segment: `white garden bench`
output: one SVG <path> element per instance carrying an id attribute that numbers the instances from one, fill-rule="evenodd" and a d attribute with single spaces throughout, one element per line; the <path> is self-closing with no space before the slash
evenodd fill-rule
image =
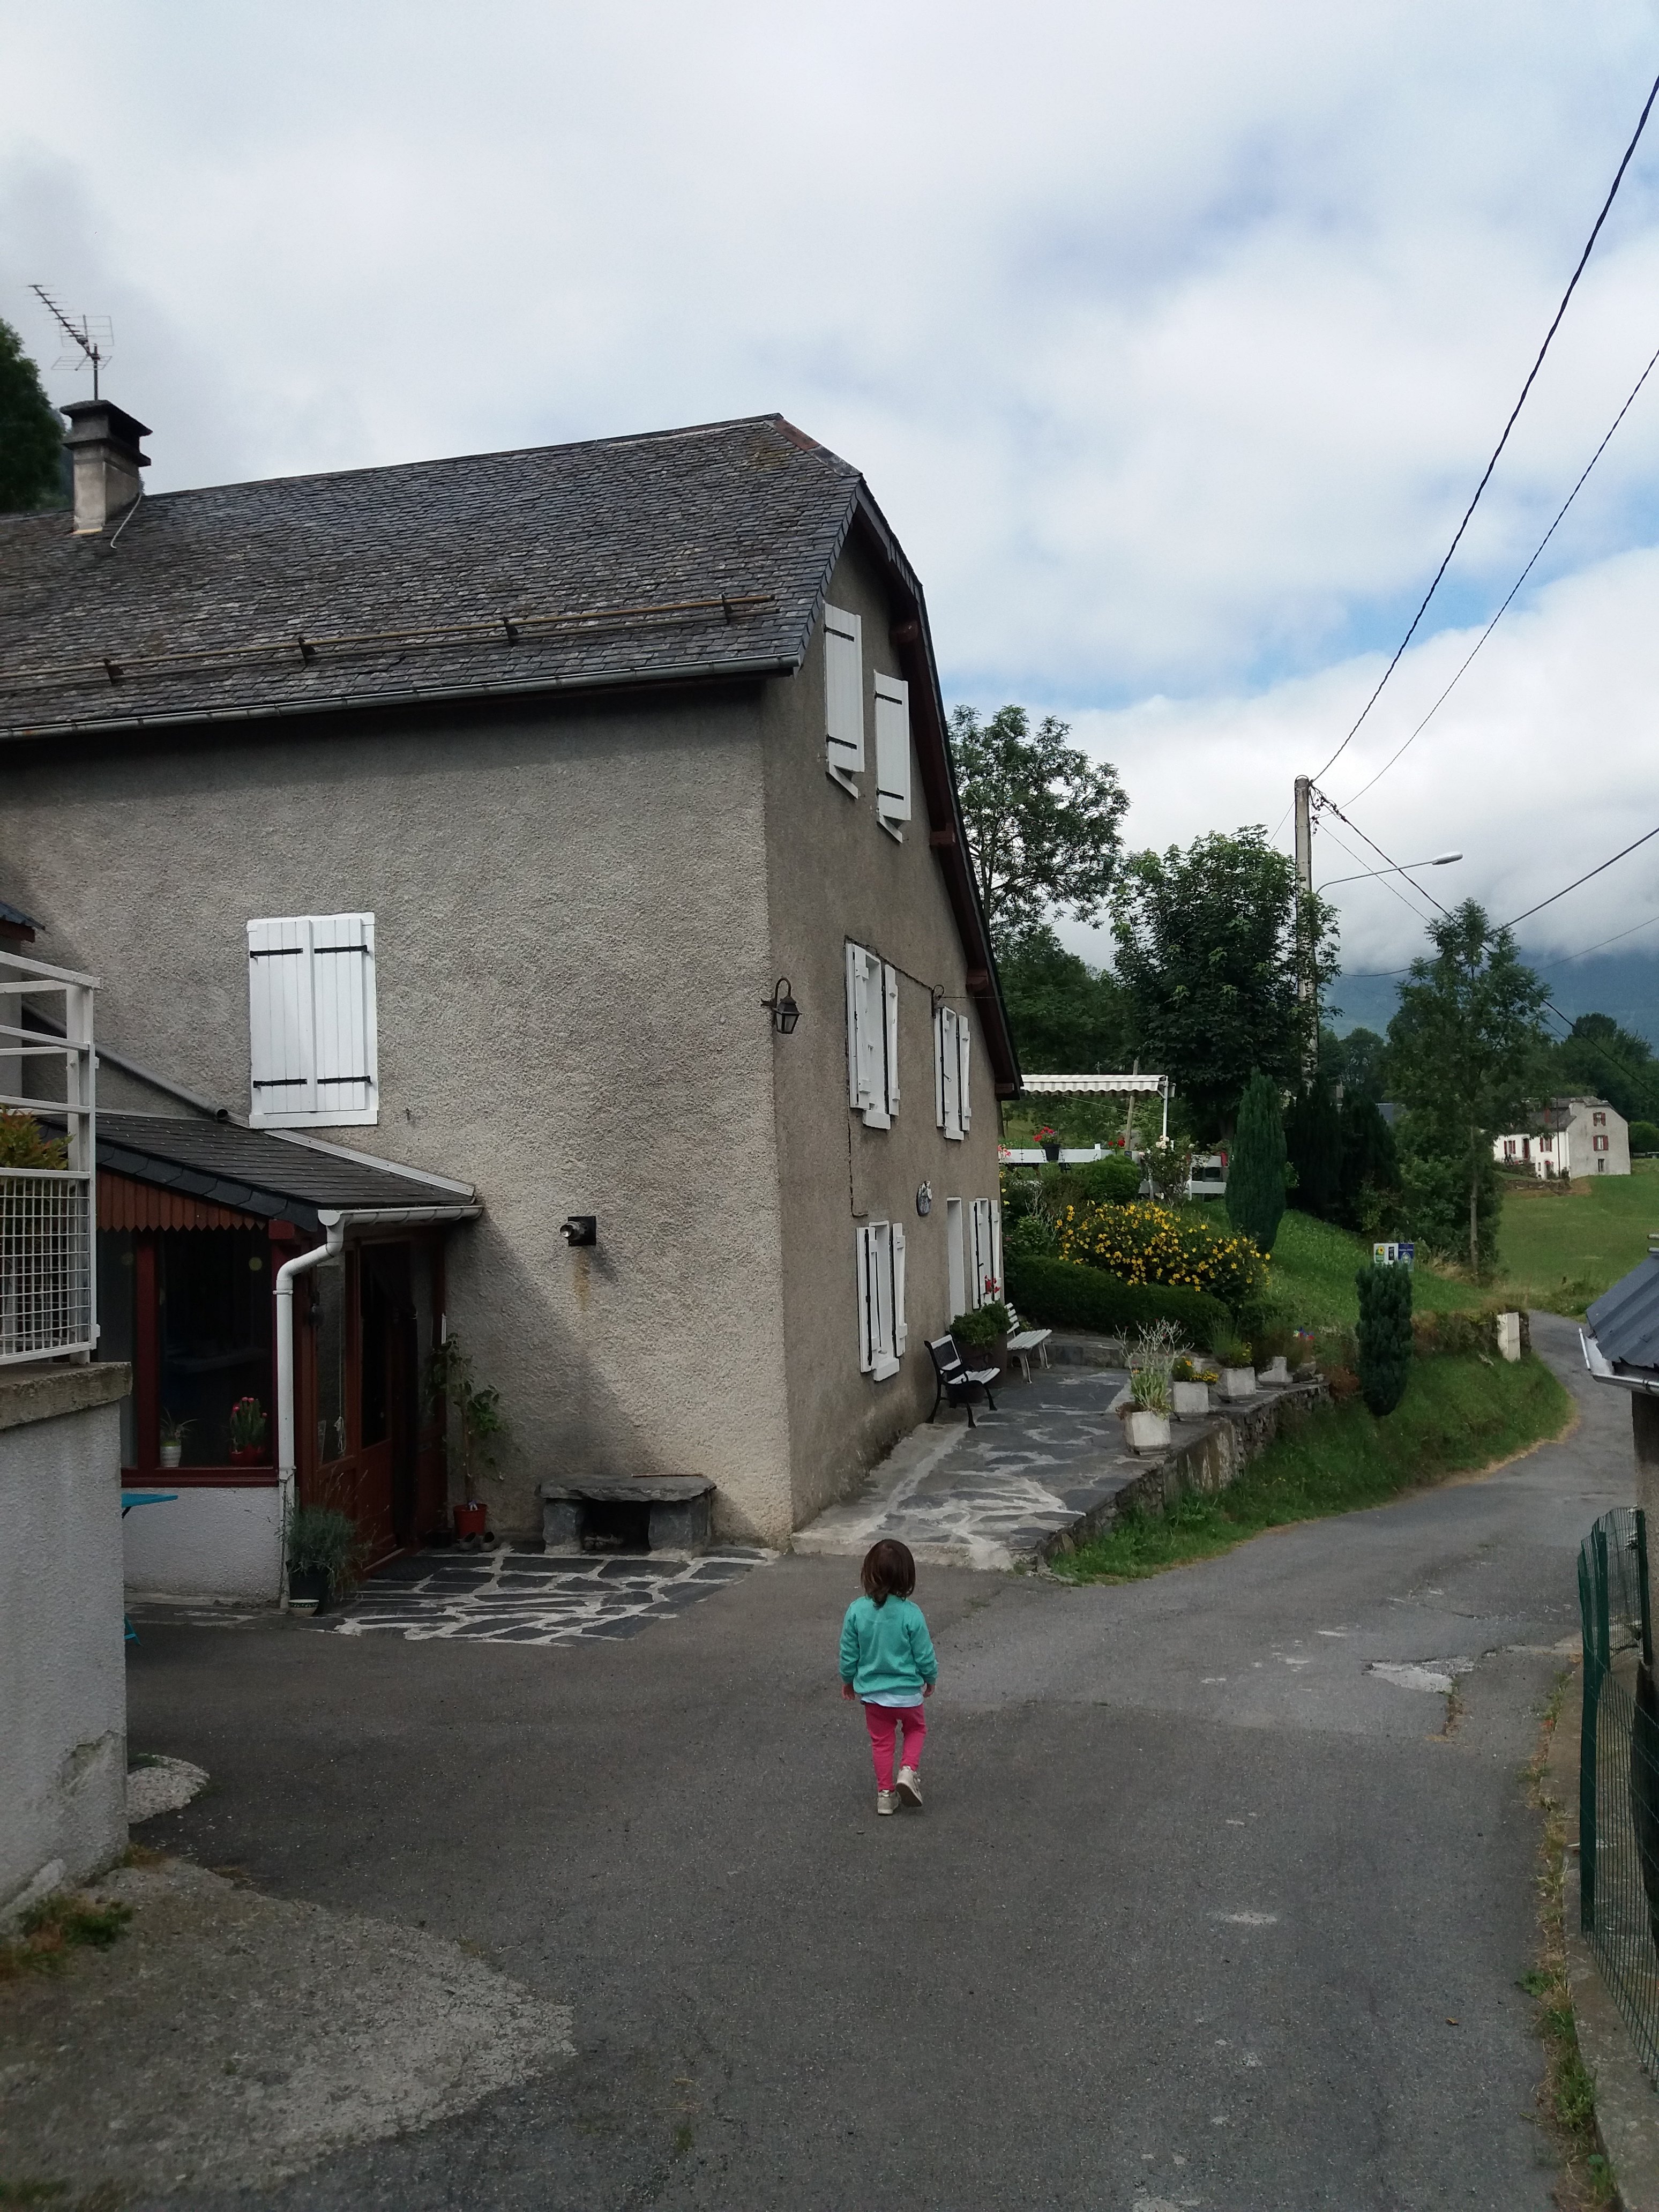
<path id="1" fill-rule="evenodd" d="M 1021 1328 L 1016 1311 L 1010 1306 L 1009 1312 L 1011 1332 L 1006 1341 L 1007 1353 L 1019 1359 L 1026 1382 L 1030 1381 L 1030 1357 L 1033 1352 L 1038 1353 L 1042 1368 L 1048 1369 L 1049 1363 L 1046 1346 L 1053 1333 L 1051 1329 Z"/>

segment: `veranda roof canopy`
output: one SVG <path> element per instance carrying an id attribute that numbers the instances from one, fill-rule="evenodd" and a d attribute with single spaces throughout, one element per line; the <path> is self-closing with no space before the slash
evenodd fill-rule
<path id="1" fill-rule="evenodd" d="M 1659 1232 L 1650 1231 L 1649 1256 L 1589 1307 L 1581 1340 L 1587 1367 L 1595 1379 L 1639 1392 L 1659 1392 Z"/>
<path id="2" fill-rule="evenodd" d="M 1164 1094 L 1168 1079 L 1164 1075 L 1136 1073 L 1079 1074 L 1024 1074 L 1023 1087 L 1027 1092 L 1073 1095 L 1093 1095 Z"/>

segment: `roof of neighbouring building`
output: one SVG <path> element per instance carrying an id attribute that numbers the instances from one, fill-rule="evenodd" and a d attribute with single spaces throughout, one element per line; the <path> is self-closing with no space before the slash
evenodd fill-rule
<path id="1" fill-rule="evenodd" d="M 11 736 L 400 701 L 784 670 L 799 665 L 830 572 L 861 500 L 860 472 L 775 415 L 650 434 L 160 494 L 141 500 L 113 543 L 73 535 L 62 512 L 0 518 L 0 732 Z"/>
<path id="2" fill-rule="evenodd" d="M 1659 1252 L 1650 1251 L 1650 1255 L 1587 1309 L 1588 1326 L 1603 1355 L 1616 1365 L 1659 1369 Z"/>
<path id="3" fill-rule="evenodd" d="M 43 927 L 33 918 L 3 899 L 0 899 L 0 927 L 13 933 L 26 932 L 32 936 Z"/>
<path id="4" fill-rule="evenodd" d="M 286 1218 L 315 1230 L 320 1211 L 455 1207 L 472 1201 L 471 1186 L 428 1179 L 400 1168 L 292 1139 L 285 1135 L 218 1121 L 118 1112 L 97 1115 L 97 1149 L 99 1166 L 268 1219 Z"/>

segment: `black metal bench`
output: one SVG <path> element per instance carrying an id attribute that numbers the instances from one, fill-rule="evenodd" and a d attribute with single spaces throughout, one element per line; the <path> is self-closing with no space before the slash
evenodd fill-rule
<path id="1" fill-rule="evenodd" d="M 990 1387 L 1001 1378 L 999 1369 L 969 1370 L 951 1335 L 948 1334 L 938 1340 L 929 1340 L 927 1346 L 936 1373 L 936 1396 L 928 1419 L 931 1424 L 943 1401 L 965 1408 L 969 1427 L 976 1426 L 973 1409 L 973 1399 L 982 1395 L 992 1411 L 997 1410 Z"/>
<path id="2" fill-rule="evenodd" d="M 555 1555 L 577 1555 L 626 1550 L 691 1555 L 706 1551 L 711 1540 L 713 1481 L 706 1477 L 585 1477 L 539 1485 L 544 1549 Z"/>

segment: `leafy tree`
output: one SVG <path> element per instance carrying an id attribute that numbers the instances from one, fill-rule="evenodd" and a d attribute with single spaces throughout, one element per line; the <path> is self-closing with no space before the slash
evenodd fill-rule
<path id="1" fill-rule="evenodd" d="M 1555 1094 L 1603 1096 L 1627 1121 L 1653 1117 L 1659 1109 L 1659 1066 L 1646 1040 L 1626 1030 L 1606 1013 L 1590 1012 L 1577 1018 L 1568 1036 L 1555 1046 L 1550 1056 L 1547 1074 L 1548 1085 Z"/>
<path id="2" fill-rule="evenodd" d="M 1355 1028 L 1341 1039 L 1332 1039 L 1336 1049 L 1333 1078 L 1341 1083 L 1344 1099 L 1361 1097 L 1380 1103 L 1385 1096 L 1384 1078 L 1385 1039 L 1366 1028 Z"/>
<path id="3" fill-rule="evenodd" d="M 1405 1182 L 1429 1211 L 1419 1226 L 1425 1241 L 1445 1248 L 1445 1201 L 1453 1188 L 1463 1194 L 1469 1265 L 1477 1276 L 1492 1255 L 1491 1222 L 1496 1206 L 1496 1175 L 1491 1145 L 1495 1133 L 1520 1126 L 1537 1088 L 1546 1042 L 1539 1021 L 1546 988 L 1520 959 L 1510 931 L 1492 926 L 1484 909 L 1472 899 L 1428 925 L 1434 956 L 1413 961 L 1388 1034 L 1390 1086 L 1407 1109 Z"/>
<path id="4" fill-rule="evenodd" d="M 999 958 L 1000 975 L 1021 1064 L 1030 1072 L 1089 1073 L 1115 1071 L 1127 1065 L 1130 1035 L 1127 996 L 1110 973 L 1093 969 L 1080 957 L 1066 950 L 1048 925 L 1039 925 L 1018 935 Z"/>
<path id="5" fill-rule="evenodd" d="M 1408 1382 L 1412 1355 L 1412 1272 L 1403 1266 L 1374 1265 L 1360 1269 L 1355 1277 L 1359 1308 L 1357 1336 L 1359 1379 L 1365 1403 L 1373 1414 L 1381 1418 L 1395 1410 Z"/>
<path id="6" fill-rule="evenodd" d="M 1297 1209 L 1325 1219 L 1335 1218 L 1342 1192 L 1343 1133 L 1338 1104 L 1322 1074 L 1297 1096 L 1285 1121 L 1285 1135 L 1289 1158 L 1296 1176 L 1291 1200 Z"/>
<path id="7" fill-rule="evenodd" d="M 1253 1074 L 1239 1103 L 1236 1129 L 1229 1158 L 1225 1206 L 1232 1225 L 1252 1240 L 1263 1254 L 1270 1254 L 1285 1206 L 1286 1149 L 1277 1086 L 1267 1075 Z"/>
<path id="8" fill-rule="evenodd" d="M 1058 910 L 1090 921 L 1102 912 L 1121 851 L 1120 823 L 1128 804 L 1113 769 L 1066 743 L 1070 726 L 1048 714 L 1031 731 L 1026 709 L 1008 704 L 983 723 L 971 706 L 959 705 L 951 713 L 951 746 L 968 844 L 988 925 L 999 952 Z"/>
<path id="9" fill-rule="evenodd" d="M 62 471 L 63 422 L 46 395 L 34 362 L 24 353 L 18 332 L 0 319 L 0 514 L 28 511 L 64 505 Z"/>
<path id="10" fill-rule="evenodd" d="M 1632 1121 L 1629 1128 L 1629 1141 L 1632 1155 L 1646 1157 L 1659 1152 L 1659 1124 L 1645 1120 Z"/>
<path id="11" fill-rule="evenodd" d="M 1298 897 L 1292 861 L 1269 845 L 1262 828 L 1200 836 L 1188 848 L 1136 854 L 1121 865 L 1112 897 L 1117 975 L 1127 991 L 1142 1060 L 1176 1079 L 1205 1134 L 1220 1130 L 1255 1068 L 1285 1089 L 1299 1083 L 1309 1039 L 1309 1012 L 1297 995 Z M 1320 973 L 1328 969 L 1334 933 L 1330 910 L 1316 898 L 1305 916 Z"/>

